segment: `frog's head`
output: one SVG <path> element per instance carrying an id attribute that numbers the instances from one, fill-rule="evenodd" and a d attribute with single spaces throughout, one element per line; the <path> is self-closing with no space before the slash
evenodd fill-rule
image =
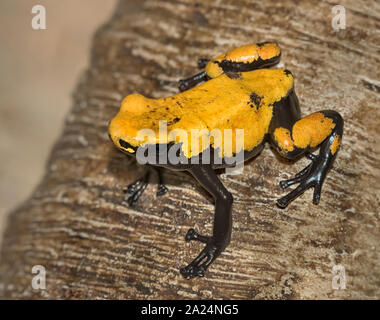
<path id="1" fill-rule="evenodd" d="M 110 121 L 108 128 L 108 133 L 110 138 L 116 147 L 125 153 L 132 155 L 136 155 L 137 150 L 139 147 L 150 143 L 155 144 L 157 140 L 157 135 L 152 126 L 151 121 L 148 116 L 155 107 L 155 103 L 154 99 L 150 99 L 140 94 L 135 93 L 127 96 L 122 101 L 120 109 L 116 116 Z"/>
<path id="2" fill-rule="evenodd" d="M 214 78 L 225 72 L 233 71 L 234 72 L 238 71 L 239 72 L 251 71 L 257 69 L 274 65 L 280 61 L 281 52 L 279 46 L 274 42 L 263 42 L 256 44 L 252 44 L 239 47 L 217 57 L 209 61 L 206 66 L 205 71 L 208 77 Z"/>
<path id="3" fill-rule="evenodd" d="M 135 155 L 136 151 L 137 148 L 133 146 L 128 142 L 126 140 L 124 136 L 123 128 L 121 126 L 122 122 L 123 122 L 121 118 L 118 113 L 118 115 L 112 119 L 109 125 L 108 130 L 108 134 L 111 140 L 117 148 L 123 152 L 128 154 L 131 155 Z"/>
<path id="4" fill-rule="evenodd" d="M 133 120 L 140 114 L 143 114 L 145 110 L 146 106 L 146 98 L 139 94 L 130 94 L 122 101 L 120 110 L 114 118 L 110 121 L 108 128 L 108 134 L 110 138 L 116 147 L 125 153 L 132 155 L 135 155 L 138 146 L 135 139 L 137 131 L 136 127 L 133 125 L 136 121 Z"/>

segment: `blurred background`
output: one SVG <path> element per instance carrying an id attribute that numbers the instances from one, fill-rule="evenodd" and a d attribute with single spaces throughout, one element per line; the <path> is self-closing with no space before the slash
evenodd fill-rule
<path id="1" fill-rule="evenodd" d="M 112 14 L 117 0 L 0 0 L 0 19 L 2 28 L 0 28 L 0 194 L 0 245 L 7 213 L 17 205 L 21 204 L 31 193 L 41 178 L 51 148 L 61 131 L 64 118 L 71 106 L 71 94 L 80 75 L 88 66 L 91 41 L 94 33 Z M 39 4 L 46 8 L 46 30 L 33 30 L 31 23 L 36 14 L 32 14 L 32 7 Z"/>

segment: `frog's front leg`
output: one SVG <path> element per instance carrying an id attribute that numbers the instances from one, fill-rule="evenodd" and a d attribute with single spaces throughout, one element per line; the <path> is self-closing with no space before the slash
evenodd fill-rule
<path id="1" fill-rule="evenodd" d="M 168 191 L 168 189 L 163 183 L 162 178 L 162 174 L 160 169 L 152 166 L 148 166 L 145 170 L 144 175 L 128 186 L 125 191 L 129 196 L 127 202 L 131 208 L 134 206 L 145 190 L 149 182 L 150 175 L 152 170 L 155 171 L 158 176 L 158 187 L 156 195 L 161 196 L 165 195 Z"/>
<path id="2" fill-rule="evenodd" d="M 277 201 L 278 206 L 284 208 L 293 200 L 304 192 L 307 188 L 314 187 L 313 203 L 318 204 L 320 198 L 322 186 L 327 173 L 331 167 L 339 148 L 343 130 L 343 119 L 337 112 L 330 110 L 317 112 L 299 120 L 290 128 L 279 127 L 275 129 L 271 136 L 273 144 L 282 156 L 292 159 L 306 152 L 308 157 L 312 162 L 305 168 L 296 174 L 295 178 L 286 180 L 280 182 L 280 186 L 284 189 L 294 184 L 299 183 L 298 187 L 282 198 Z M 320 151 L 318 156 L 307 152 L 312 148 L 316 147 L 320 144 Z"/>
<path id="3" fill-rule="evenodd" d="M 207 64 L 210 60 L 211 59 L 205 58 L 199 58 L 197 62 L 197 65 L 199 69 L 201 69 L 205 68 Z"/>
<path id="4" fill-rule="evenodd" d="M 178 85 L 178 87 L 181 92 L 189 89 L 193 87 L 202 82 L 209 80 L 209 78 L 206 73 L 206 72 L 203 71 L 188 78 L 179 80 Z M 199 58 L 197 62 L 198 68 L 200 69 L 204 69 L 209 61 L 210 61 L 210 59 L 204 58 Z"/>
<path id="5" fill-rule="evenodd" d="M 198 181 L 215 199 L 215 213 L 213 229 L 213 233 L 211 237 L 203 236 L 199 235 L 194 229 L 190 229 L 187 233 L 185 238 L 187 241 L 196 240 L 206 244 L 205 248 L 201 252 L 189 265 L 180 270 L 181 274 L 186 278 L 190 278 L 198 276 L 203 277 L 205 271 L 220 254 L 221 254 L 228 244 L 230 240 L 232 228 L 232 216 L 231 211 L 233 199 L 231 193 L 227 191 L 210 165 L 194 165 L 189 171 Z"/>
<path id="6" fill-rule="evenodd" d="M 204 71 L 197 74 L 186 79 L 183 79 L 179 80 L 178 85 L 178 87 L 181 92 L 184 91 L 185 91 L 195 86 L 200 83 L 208 80 L 209 78 L 206 73 Z"/>
<path id="7" fill-rule="evenodd" d="M 157 197 L 165 195 L 169 190 L 168 189 L 163 183 L 162 173 L 162 169 L 160 168 L 154 167 L 154 171 L 155 170 L 158 177 L 158 182 L 156 195 L 159 196 Z"/>

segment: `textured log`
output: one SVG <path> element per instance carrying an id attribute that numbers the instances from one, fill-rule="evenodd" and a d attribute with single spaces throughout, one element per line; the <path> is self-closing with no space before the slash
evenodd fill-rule
<path id="1" fill-rule="evenodd" d="M 43 179 L 31 198 L 10 215 L 2 250 L 0 272 L 0 293 L 1 297 L 34 298 L 229 298 L 247 299 L 270 298 L 380 298 L 379 155 L 379 75 L 379 3 L 375 1 L 353 0 L 340 2 L 346 7 L 347 21 L 345 30 L 334 31 L 331 25 L 331 9 L 334 4 L 327 1 L 199 1 L 150 0 L 143 2 L 121 1 L 112 20 L 97 32 L 94 41 L 91 66 L 81 79 L 74 96 L 74 107 L 67 117 L 64 131 L 53 150 Z M 201 248 L 199 243 L 185 243 L 184 236 L 188 228 L 193 227 L 204 233 L 211 232 L 213 204 L 210 197 L 185 173 L 165 171 L 164 178 L 171 192 L 164 197 L 155 198 L 156 186 L 150 185 L 134 210 L 125 204 L 123 189 L 142 173 L 142 168 L 116 150 L 109 140 L 106 131 L 108 122 L 117 112 L 122 98 L 129 93 L 138 92 L 153 97 L 160 97 L 176 92 L 176 80 L 194 74 L 197 58 L 211 56 L 238 45 L 277 39 L 283 51 L 282 60 L 284 65 L 293 72 L 303 114 L 330 108 L 339 111 L 345 119 L 345 136 L 337 160 L 326 180 L 319 206 L 312 205 L 312 191 L 308 191 L 285 210 L 276 207 L 275 200 L 284 194 L 278 186 L 280 180 L 291 176 L 308 164 L 304 158 L 295 163 L 282 160 L 268 147 L 255 159 L 246 164 L 243 175 L 222 177 L 223 182 L 234 195 L 233 217 L 234 223 L 231 244 L 202 279 L 184 280 L 177 269 L 191 261 Z M 47 271 L 46 291 L 32 290 L 33 265 L 44 265 Z M 346 268 L 347 290 L 334 290 L 331 285 L 333 266 L 339 264 Z"/>

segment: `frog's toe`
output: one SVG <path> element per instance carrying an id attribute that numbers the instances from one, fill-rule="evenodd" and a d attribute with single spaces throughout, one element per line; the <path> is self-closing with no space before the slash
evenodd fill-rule
<path id="1" fill-rule="evenodd" d="M 299 183 L 305 179 L 303 178 L 309 174 L 313 164 L 313 162 L 310 163 L 310 164 L 295 175 L 295 178 L 280 181 L 280 186 L 282 189 L 286 189 L 288 187 L 297 183 Z M 315 157 L 317 157 L 311 153 L 306 156 L 313 161 L 315 161 Z"/>
<path id="2" fill-rule="evenodd" d="M 204 274 L 205 270 L 203 266 L 195 266 L 189 265 L 185 267 L 180 269 L 180 272 L 184 278 L 188 279 L 196 277 L 204 277 Z"/>
<path id="3" fill-rule="evenodd" d="M 158 187 L 156 195 L 159 197 L 159 196 L 163 196 L 164 195 L 169 191 L 167 187 L 163 184 L 158 184 Z"/>
<path id="4" fill-rule="evenodd" d="M 180 269 L 180 273 L 187 279 L 195 277 L 203 277 L 204 273 L 207 269 L 212 263 L 218 257 L 222 251 L 220 247 L 214 244 L 210 241 L 197 257 L 186 267 Z"/>
<path id="5" fill-rule="evenodd" d="M 182 79 L 178 81 L 178 87 L 181 92 L 185 91 L 187 90 L 189 86 L 186 80 L 182 80 Z"/>
<path id="6" fill-rule="evenodd" d="M 141 196 L 145 190 L 148 184 L 150 175 L 150 170 L 146 170 L 143 175 L 143 176 L 138 179 L 134 182 L 129 185 L 128 186 L 124 191 L 129 196 L 127 200 L 128 206 L 132 207 L 136 204 L 138 200 Z"/>
<path id="7" fill-rule="evenodd" d="M 282 208 L 284 208 L 293 200 L 302 194 L 306 190 L 311 187 L 314 187 L 313 202 L 314 204 L 318 204 L 320 200 L 321 194 L 322 185 L 328 169 L 324 164 L 322 158 L 311 153 L 306 156 L 313 161 L 305 168 L 296 174 L 295 178 L 281 181 L 280 186 L 284 189 L 294 184 L 299 183 L 298 187 L 293 190 L 285 196 L 278 200 L 277 201 L 277 205 Z"/>
<path id="8" fill-rule="evenodd" d="M 303 177 L 301 176 L 299 177 L 297 177 L 292 179 L 284 180 L 280 181 L 280 187 L 284 190 L 288 187 L 294 184 L 301 182 L 303 179 Z"/>
<path id="9" fill-rule="evenodd" d="M 286 208 L 288 204 L 288 200 L 287 202 L 286 199 L 282 198 L 280 199 L 278 199 L 276 203 L 280 208 Z"/>
<path id="10" fill-rule="evenodd" d="M 314 186 L 313 201 L 314 204 L 318 204 L 320 200 L 321 196 L 321 194 L 322 184 L 319 183 Z"/>
<path id="11" fill-rule="evenodd" d="M 280 208 L 284 208 L 293 200 L 299 196 L 307 189 L 311 186 L 308 185 L 303 183 L 301 183 L 297 188 L 293 190 L 285 196 L 278 200 L 277 199 L 277 204 Z"/>
<path id="12" fill-rule="evenodd" d="M 191 241 L 194 240 L 199 241 L 203 243 L 208 243 L 211 237 L 203 236 L 198 233 L 192 228 L 190 229 L 189 229 L 185 236 L 185 240 L 187 241 Z"/>
<path id="13" fill-rule="evenodd" d="M 134 207 L 137 202 L 145 190 L 148 184 L 147 182 L 143 182 L 139 185 L 141 186 L 136 190 L 128 197 L 127 202 L 130 207 Z"/>
<path id="14" fill-rule="evenodd" d="M 129 185 L 128 185 L 127 189 L 123 190 L 125 194 L 132 195 L 139 189 L 143 182 L 143 179 L 139 179 L 137 180 Z"/>
<path id="15" fill-rule="evenodd" d="M 314 204 L 318 204 L 320 200 L 321 196 L 322 182 L 320 181 L 314 181 L 310 179 L 306 181 L 302 181 L 298 187 L 290 192 L 290 193 L 278 200 L 277 199 L 277 204 L 280 208 L 284 208 L 293 200 L 299 196 L 306 190 L 311 187 L 314 187 L 313 202 Z"/>

